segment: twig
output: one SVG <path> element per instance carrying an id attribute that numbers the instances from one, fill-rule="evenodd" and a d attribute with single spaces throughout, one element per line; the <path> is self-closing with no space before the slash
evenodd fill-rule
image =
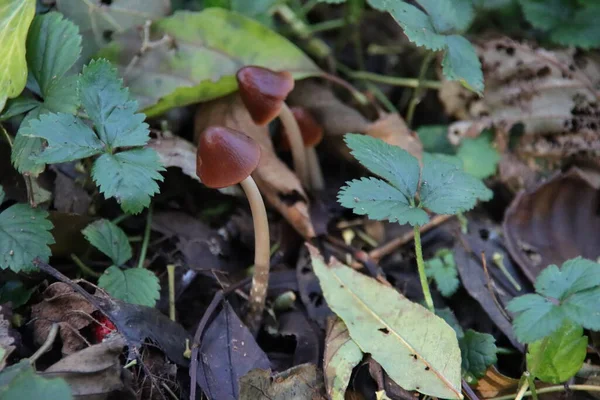
<path id="1" fill-rule="evenodd" d="M 168 280 L 169 300 L 169 315 L 171 320 L 175 322 L 176 321 L 175 298 L 175 265 L 169 264 L 167 267 Z"/>
<path id="2" fill-rule="evenodd" d="M 151 203 L 148 209 L 146 223 L 143 240 L 137 267 L 142 269 L 144 266 L 144 262 L 146 258 L 149 241 L 150 237 L 152 221 L 152 216 L 153 212 Z"/>
<path id="3" fill-rule="evenodd" d="M 347 74 L 349 78 L 385 84 L 393 86 L 398 86 L 412 88 L 420 88 L 438 90 L 443 86 L 441 82 L 422 79 L 420 86 L 419 84 L 419 80 L 415 78 L 407 78 L 388 76 L 369 72 L 348 70 L 344 71 L 341 71 Z"/>
<path id="4" fill-rule="evenodd" d="M 478 396 L 475 393 L 469 385 L 464 378 L 461 381 L 462 385 L 462 389 L 465 395 L 471 400 L 479 400 Z"/>
<path id="5" fill-rule="evenodd" d="M 509 321 L 511 321 L 511 319 L 505 311 L 501 305 L 496 295 L 496 293 L 492 285 L 492 280 L 489 274 L 485 252 L 481 251 L 481 256 L 482 264 L 486 281 L 486 285 L 490 294 L 490 295 L 496 306 L 502 315 Z"/>
<path id="6" fill-rule="evenodd" d="M 151 20 L 146 20 L 144 24 L 142 34 L 142 44 L 138 52 L 134 56 L 126 67 L 123 76 L 126 77 L 130 74 L 131 70 L 137 63 L 142 56 L 149 50 L 159 46 L 163 44 L 171 42 L 172 38 L 168 35 L 164 34 L 162 38 L 156 41 L 150 41 L 150 29 L 152 22 Z"/>
<path id="7" fill-rule="evenodd" d="M 59 323 L 53 323 L 46 339 L 42 346 L 29 358 L 30 364 L 34 364 L 37 359 L 42 355 L 51 347 L 55 340 L 59 329 Z"/>
<path id="8" fill-rule="evenodd" d="M 412 230 L 403 235 L 369 252 L 369 257 L 374 260 L 377 261 L 390 254 L 400 247 L 408 243 L 414 239 L 414 232 Z M 428 223 L 419 227 L 420 233 L 424 233 L 435 227 L 444 223 L 453 217 L 453 215 L 434 215 Z"/>
<path id="9" fill-rule="evenodd" d="M 10 136 L 2 124 L 0 124 L 0 129 L 5 137 L 6 139 L 6 140 L 11 148 L 13 147 L 13 143 L 11 138 Z"/>
<path id="10" fill-rule="evenodd" d="M 523 378 L 525 378 L 526 379 L 521 379 L 522 383 L 522 385 L 516 395 L 514 399 L 515 400 L 520 400 L 523 398 L 524 394 L 529 386 L 529 380 L 527 379 L 529 376 L 529 372 L 525 371 L 523 374 Z"/>
<path id="11" fill-rule="evenodd" d="M 560 392 L 569 390 L 578 391 L 583 391 L 600 392 L 600 386 L 580 384 L 575 385 L 559 385 L 542 388 L 536 390 L 538 394 L 543 394 L 547 393 Z M 516 394 L 506 395 L 492 398 L 487 400 L 513 400 L 519 395 L 520 391 Z M 525 391 L 521 396 L 521 398 L 532 395 L 532 391 Z"/>

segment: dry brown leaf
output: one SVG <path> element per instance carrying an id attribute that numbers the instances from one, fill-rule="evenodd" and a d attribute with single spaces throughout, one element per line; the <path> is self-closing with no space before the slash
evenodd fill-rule
<path id="1" fill-rule="evenodd" d="M 493 126 L 506 133 L 517 124 L 523 124 L 523 139 L 531 152 L 537 152 L 536 156 L 542 157 L 549 153 L 569 156 L 583 150 L 589 151 L 592 143 L 596 151 L 600 148 L 598 132 L 600 121 L 599 92 L 595 89 L 600 81 L 600 63 L 591 56 L 583 56 L 572 49 L 549 51 L 503 38 L 487 41 L 477 46 L 482 63 L 486 85 L 484 95 L 481 99 L 461 88 L 454 82 L 445 82 L 439 95 L 448 113 L 456 117 L 467 120 L 454 123 L 449 127 L 449 139 L 456 145 L 464 137 L 475 137 L 485 128 Z M 545 139 L 545 144 L 535 146 L 535 141 L 541 136 L 583 135 L 584 139 L 560 139 L 564 144 Z"/>
<path id="2" fill-rule="evenodd" d="M 261 148 L 261 158 L 258 166 L 252 175 L 266 201 L 278 210 L 286 219 L 306 240 L 316 236 L 308 211 L 308 198 L 297 177 L 275 154 L 269 134 L 268 127 L 257 126 L 252 120 L 237 93 L 230 95 L 201 105 L 197 112 L 195 120 L 195 135 L 196 139 L 205 128 L 212 125 L 224 126 L 244 132 L 258 142 Z"/>
<path id="3" fill-rule="evenodd" d="M 289 96 L 289 103 L 306 108 L 323 127 L 326 137 L 342 136 L 347 133 L 363 133 L 383 140 L 388 143 L 405 149 L 418 158 L 422 155 L 422 145 L 416 134 L 409 129 L 402 118 L 397 114 L 381 113 L 376 121 L 370 121 L 356 110 L 350 107 L 337 98 L 330 89 L 311 80 L 305 80 L 297 83 L 295 88 Z M 344 152 L 348 153 L 346 147 L 342 146 Z"/>
<path id="4" fill-rule="evenodd" d="M 149 140 L 148 147 L 152 148 L 158 153 L 161 163 L 166 167 L 177 167 L 182 169 L 183 173 L 196 180 L 200 181 L 196 173 L 196 146 L 184 139 L 174 135 L 166 135 L 159 138 Z"/>
<path id="5" fill-rule="evenodd" d="M 106 395 L 114 391 L 122 390 L 125 386 L 122 379 L 122 369 L 119 357 L 125 345 L 125 339 L 120 335 L 114 335 L 100 343 L 89 347 L 72 354 L 62 359 L 44 371 L 41 375 L 48 378 L 54 378 L 59 377 L 65 379 L 69 385 L 74 396 L 95 396 Z"/>
<path id="6" fill-rule="evenodd" d="M 479 379 L 477 384 L 474 387 L 475 391 L 483 398 L 490 398 L 513 393 L 517 391 L 519 383 L 518 379 L 511 378 L 500 373 L 495 366 L 490 366 L 487 370 L 485 376 Z"/>
<path id="7" fill-rule="evenodd" d="M 91 314 L 95 311 L 95 307 L 91 304 L 79 294 L 74 291 L 69 285 L 61 282 L 57 282 L 50 285 L 43 293 L 44 299 L 39 303 L 32 306 L 32 316 L 35 342 L 39 345 L 44 343 L 53 323 L 55 322 L 59 323 L 60 331 L 60 335 L 62 342 L 62 352 L 65 356 L 71 354 L 85 347 L 88 343 L 79 331 L 90 324 L 93 320 Z"/>
<path id="8" fill-rule="evenodd" d="M 14 350 L 15 348 L 14 344 L 15 340 L 10 330 L 10 324 L 7 307 L 8 306 L 4 305 L 0 307 L 0 371 L 2 371 L 6 364 L 6 360 Z"/>

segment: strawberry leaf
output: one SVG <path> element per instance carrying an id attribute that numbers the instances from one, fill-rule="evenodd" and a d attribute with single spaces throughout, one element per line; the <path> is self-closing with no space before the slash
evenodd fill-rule
<path id="1" fill-rule="evenodd" d="M 120 266 L 127 262 L 132 256 L 132 250 L 127 236 L 123 230 L 113 223 L 107 220 L 103 219 L 91 223 L 82 230 L 84 237 L 96 248 L 110 258 L 115 265 Z"/>
<path id="2" fill-rule="evenodd" d="M 98 285 L 106 290 L 111 296 L 129 303 L 147 306 L 154 307 L 159 296 L 160 287 L 158 279 L 151 271 L 141 268 L 122 269 L 116 266 L 110 266 L 98 280 Z"/>

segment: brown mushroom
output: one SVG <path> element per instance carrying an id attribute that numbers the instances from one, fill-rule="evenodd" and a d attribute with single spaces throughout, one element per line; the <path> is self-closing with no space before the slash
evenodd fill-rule
<path id="1" fill-rule="evenodd" d="M 241 99 L 256 125 L 266 125 L 279 116 L 291 146 L 294 168 L 302 184 L 307 187 L 309 177 L 306 162 L 306 157 L 299 127 L 291 111 L 285 102 L 285 100 L 294 87 L 294 81 L 292 75 L 286 71 L 277 72 L 263 67 L 253 66 L 244 66 L 236 74 Z"/>
<path id="2" fill-rule="evenodd" d="M 210 126 L 200 135 L 197 153 L 197 175 L 207 187 L 218 189 L 234 185 L 239 183 L 247 196 L 250 206 L 253 219 L 255 234 L 255 264 L 249 300 L 249 312 L 246 319 L 248 326 L 252 332 L 256 332 L 260 326 L 266 298 L 270 265 L 270 252 L 269 229 L 265 206 L 260 192 L 251 175 L 259 163 L 261 150 L 259 145 L 251 138 L 243 133 L 229 128 L 218 126 Z"/>
<path id="3" fill-rule="evenodd" d="M 299 126 L 305 148 L 305 152 L 310 185 L 308 186 L 314 190 L 323 190 L 325 186 L 322 172 L 315 148 L 321 141 L 323 137 L 323 128 L 313 117 L 308 110 L 302 107 L 291 107 L 290 109 Z M 281 148 L 286 151 L 290 150 L 290 145 L 285 134 L 281 139 Z"/>

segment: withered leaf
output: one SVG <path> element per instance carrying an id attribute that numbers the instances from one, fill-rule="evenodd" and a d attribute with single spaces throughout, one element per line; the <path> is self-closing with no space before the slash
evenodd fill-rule
<path id="1" fill-rule="evenodd" d="M 317 400 L 326 399 L 323 393 L 323 377 L 315 364 L 302 364 L 272 376 L 270 370 L 260 369 L 254 369 L 240 379 L 240 400 L 277 400 L 300 399 L 308 399 Z"/>
<path id="2" fill-rule="evenodd" d="M 15 348 L 15 339 L 11 330 L 9 318 L 9 314 L 7 305 L 0 305 L 0 372 L 6 365 L 6 361 Z"/>

